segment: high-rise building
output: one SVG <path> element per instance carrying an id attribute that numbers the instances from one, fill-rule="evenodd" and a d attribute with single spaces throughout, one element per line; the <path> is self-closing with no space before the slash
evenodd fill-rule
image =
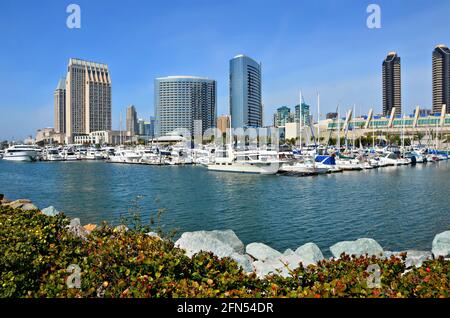
<path id="1" fill-rule="evenodd" d="M 294 122 L 296 123 L 300 123 L 300 119 L 301 117 L 301 122 L 303 126 L 310 125 L 310 106 L 307 104 L 302 100 L 301 107 L 301 113 L 300 110 L 300 105 L 296 105 L 295 107 L 295 111 Z"/>
<path id="2" fill-rule="evenodd" d="M 130 105 L 127 109 L 126 114 L 126 129 L 128 133 L 132 136 L 138 134 L 139 132 L 139 128 L 138 124 L 137 113 L 135 108 L 134 105 Z"/>
<path id="3" fill-rule="evenodd" d="M 382 77 L 383 99 L 383 116 L 390 116 L 392 110 L 395 106 L 395 115 L 402 115 L 401 100 L 401 60 L 396 52 L 390 52 L 384 60 L 382 64 Z"/>
<path id="4" fill-rule="evenodd" d="M 441 113 L 443 104 L 447 106 L 446 112 L 449 113 L 450 101 L 450 51 L 448 47 L 442 44 L 435 47 L 432 56 L 432 66 L 433 104 L 433 113 Z"/>
<path id="5" fill-rule="evenodd" d="M 209 128 L 215 127 L 217 114 L 216 93 L 216 81 L 205 78 L 189 76 L 169 76 L 155 79 L 155 106 L 156 128 L 155 135 L 162 136 L 174 132 L 178 132 L 182 134 L 182 130 L 189 130 L 192 137 L 194 134 L 194 123 L 202 134 Z M 198 126 L 201 122 L 201 131 L 199 126 Z"/>
<path id="6" fill-rule="evenodd" d="M 66 133 L 66 118 L 65 114 L 66 108 L 66 89 L 65 78 L 61 78 L 59 81 L 57 86 L 54 92 L 54 128 L 56 133 Z"/>
<path id="7" fill-rule="evenodd" d="M 73 140 L 73 137 L 80 134 L 88 134 L 95 131 L 104 131 L 111 130 L 111 110 L 112 106 L 111 99 L 111 82 L 108 65 L 71 58 L 69 62 L 66 80 L 66 134 L 69 140 Z"/>
<path id="8" fill-rule="evenodd" d="M 228 130 L 230 127 L 230 116 L 228 115 L 222 115 L 217 118 L 217 129 L 219 129 L 222 134 L 227 132 L 227 128 Z"/>
<path id="9" fill-rule="evenodd" d="M 137 122 L 138 129 L 137 134 L 141 136 L 145 136 L 145 120 L 143 119 L 139 119 Z"/>
<path id="10" fill-rule="evenodd" d="M 261 92 L 261 65 L 252 59 L 244 55 L 238 55 L 230 60 L 230 107 L 231 121 L 232 128 L 259 127 L 263 127 L 263 112 Z"/>
<path id="11" fill-rule="evenodd" d="M 278 108 L 274 116 L 274 126 L 277 127 L 283 127 L 287 124 L 286 123 L 292 122 L 292 117 L 290 108 L 287 106 L 282 106 Z"/>

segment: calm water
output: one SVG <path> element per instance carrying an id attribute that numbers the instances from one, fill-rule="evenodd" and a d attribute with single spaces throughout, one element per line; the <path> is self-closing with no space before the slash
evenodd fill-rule
<path id="1" fill-rule="evenodd" d="M 118 222 L 121 215 L 129 215 L 133 198 L 143 196 L 140 202 L 147 220 L 150 212 L 163 207 L 166 211 L 162 221 L 172 227 L 179 227 L 181 231 L 224 229 L 233 229 L 244 243 L 263 242 L 282 251 L 287 248 L 295 248 L 306 242 L 315 242 L 321 247 L 325 254 L 329 254 L 328 247 L 339 241 L 367 237 L 375 238 L 386 250 L 421 249 L 430 249 L 435 234 L 450 229 L 450 164 L 446 162 L 411 167 L 389 168 L 367 171 L 303 178 L 279 176 L 265 176 L 212 172 L 200 167 L 160 167 L 110 164 L 101 162 L 56 162 L 16 163 L 0 160 L 0 192 L 12 199 L 29 198 L 41 208 L 52 205 L 72 217 L 79 217 L 83 224 L 105 221 Z"/>

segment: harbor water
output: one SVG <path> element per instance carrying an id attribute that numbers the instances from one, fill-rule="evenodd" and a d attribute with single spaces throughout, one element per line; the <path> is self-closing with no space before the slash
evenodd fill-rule
<path id="1" fill-rule="evenodd" d="M 178 228 L 180 232 L 199 230 L 232 229 L 244 243 L 263 242 L 281 251 L 289 248 L 294 249 L 307 242 L 315 242 L 329 256 L 328 247 L 339 241 L 368 237 L 375 239 L 387 250 L 399 251 L 409 249 L 430 250 L 432 241 L 436 234 L 450 229 L 450 163 L 446 161 L 411 166 L 391 167 L 310 177 L 268 176 L 212 172 L 200 166 L 158 166 L 113 164 L 100 161 L 19 163 L 0 160 L 0 193 L 11 199 L 28 198 L 41 208 L 52 205 L 70 217 L 79 217 L 83 224 L 105 221 L 117 224 L 123 216 L 129 216 L 139 209 L 145 222 L 159 209 L 163 209 L 162 223 L 169 229 Z M 136 200 L 140 208 L 136 209 Z"/>

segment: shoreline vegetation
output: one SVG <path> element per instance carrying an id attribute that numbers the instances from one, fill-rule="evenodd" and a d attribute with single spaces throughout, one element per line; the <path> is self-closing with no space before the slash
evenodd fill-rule
<path id="1" fill-rule="evenodd" d="M 317 298 L 341 297 L 364 298 L 448 298 L 450 289 L 450 259 L 446 258 L 450 253 L 450 230 L 436 235 L 431 252 L 423 251 L 387 252 L 373 239 L 363 238 L 355 241 L 339 242 L 330 247 L 333 257 L 325 260 L 318 246 L 310 242 L 295 250 L 277 251 L 261 243 L 252 243 L 245 246 L 231 230 L 186 232 L 175 242 L 158 227 L 151 229 L 156 224 L 129 228 L 124 225 L 114 227 L 107 224 L 82 226 L 79 219 L 71 219 L 51 207 L 40 210 L 29 200 L 9 201 L 0 193 L 0 298 L 27 298 L 82 297 L 97 298 L 110 297 L 119 298 L 136 297 L 173 298 L 222 297 L 259 298 L 272 297 Z"/>

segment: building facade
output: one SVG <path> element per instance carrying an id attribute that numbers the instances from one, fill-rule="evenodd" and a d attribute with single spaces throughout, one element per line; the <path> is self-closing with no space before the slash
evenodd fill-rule
<path id="1" fill-rule="evenodd" d="M 300 105 L 296 105 L 295 108 L 295 113 L 294 120 L 296 123 L 300 123 L 300 120 L 303 127 L 304 126 L 310 125 L 310 119 L 311 121 L 310 114 L 310 106 L 307 104 L 302 100 L 301 107 L 300 109 Z"/>
<path id="2" fill-rule="evenodd" d="M 203 134 L 209 128 L 215 127 L 217 114 L 216 91 L 216 81 L 205 78 L 189 76 L 170 76 L 156 79 L 154 87 L 155 91 L 155 116 L 156 120 L 155 124 L 156 132 L 156 136 L 162 136 L 173 133 L 185 134 L 188 130 L 193 137 L 195 131 L 199 131 Z M 196 126 L 194 130 L 194 123 Z"/>
<path id="3" fill-rule="evenodd" d="M 56 133 L 61 133 L 66 134 L 66 118 L 65 114 L 66 108 L 66 91 L 65 78 L 61 78 L 59 81 L 57 86 L 54 92 L 54 128 Z"/>
<path id="4" fill-rule="evenodd" d="M 129 134 L 133 135 L 138 134 L 139 130 L 138 124 L 137 113 L 135 108 L 134 105 L 130 105 L 127 109 L 126 114 L 126 129 Z"/>
<path id="5" fill-rule="evenodd" d="M 230 60 L 230 106 L 231 122 L 232 128 L 258 127 L 262 127 L 263 123 L 263 110 L 261 92 L 261 65 L 252 59 L 244 55 L 238 55 Z"/>
<path id="6" fill-rule="evenodd" d="M 401 60 L 396 52 L 390 52 L 384 60 L 382 64 L 382 84 L 383 106 L 383 116 L 389 116 L 393 108 L 395 107 L 395 115 L 402 115 L 401 100 Z"/>
<path id="7" fill-rule="evenodd" d="M 222 134 L 227 132 L 227 129 L 230 129 L 231 119 L 229 115 L 222 115 L 217 118 L 217 129 L 219 129 Z"/>
<path id="8" fill-rule="evenodd" d="M 447 108 L 447 112 L 450 105 L 450 49 L 446 46 L 441 44 L 436 47 L 433 52 L 432 57 L 432 69 L 433 101 L 433 113 L 440 113 L 442 110 L 442 106 L 445 104 Z"/>
<path id="9" fill-rule="evenodd" d="M 282 106 L 280 107 L 279 107 L 274 115 L 274 127 L 283 127 L 287 124 L 286 123 L 292 122 L 292 118 L 291 109 L 287 106 Z"/>
<path id="10" fill-rule="evenodd" d="M 88 134 L 94 131 L 111 131 L 111 111 L 112 107 L 111 96 L 111 82 L 108 65 L 71 58 L 69 61 L 68 70 L 66 78 L 66 133 L 69 143 L 77 134 Z"/>

